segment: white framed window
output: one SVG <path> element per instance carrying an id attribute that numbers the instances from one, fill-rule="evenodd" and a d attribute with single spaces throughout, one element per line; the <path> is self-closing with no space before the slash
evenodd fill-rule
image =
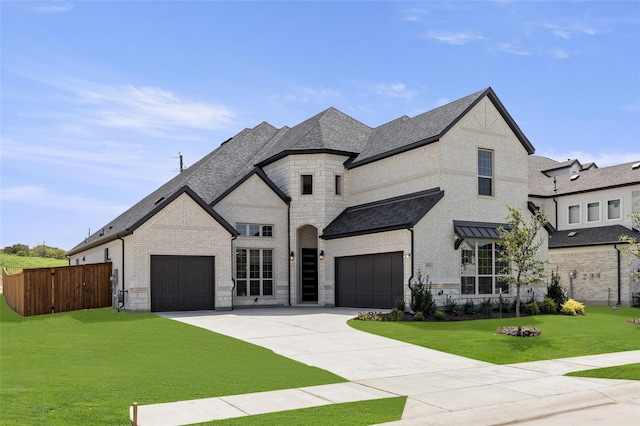
<path id="1" fill-rule="evenodd" d="M 236 296 L 241 297 L 273 296 L 273 249 L 250 249 L 238 248 L 236 251 Z"/>
<path id="2" fill-rule="evenodd" d="M 600 203 L 598 202 L 587 203 L 587 221 L 590 222 L 595 222 L 600 220 Z"/>
<path id="3" fill-rule="evenodd" d="M 340 175 L 335 175 L 335 195 L 340 196 L 343 194 L 343 189 L 342 176 Z"/>
<path id="4" fill-rule="evenodd" d="M 273 237 L 273 225 L 259 224 L 253 224 L 239 223 L 235 225 L 240 237 Z"/>
<path id="5" fill-rule="evenodd" d="M 494 196 L 493 179 L 493 151 L 482 149 L 478 149 L 478 194 L 482 196 Z"/>
<path id="6" fill-rule="evenodd" d="M 307 174 L 303 175 L 301 175 L 301 194 L 304 195 L 312 195 L 313 193 L 313 175 Z"/>
<path id="7" fill-rule="evenodd" d="M 500 261 L 502 247 L 499 242 L 475 240 L 464 240 L 460 247 L 461 253 L 461 295 L 490 295 L 509 292 L 509 284 L 502 279 L 504 270 L 507 265 L 505 262 Z"/>
<path id="8" fill-rule="evenodd" d="M 580 223 L 580 205 L 570 205 L 568 208 L 568 223 L 571 224 L 576 224 Z"/>
<path id="9" fill-rule="evenodd" d="M 619 199 L 613 199 L 615 200 L 611 200 L 607 201 L 607 219 L 610 220 L 620 219 L 621 217 L 621 200 Z"/>

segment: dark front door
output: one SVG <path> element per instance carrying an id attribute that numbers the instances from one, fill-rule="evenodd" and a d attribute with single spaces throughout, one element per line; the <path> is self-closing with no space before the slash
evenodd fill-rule
<path id="1" fill-rule="evenodd" d="M 318 302 L 318 253 L 317 249 L 309 249 L 301 248 L 301 277 L 302 281 L 301 285 L 302 297 L 302 302 Z"/>

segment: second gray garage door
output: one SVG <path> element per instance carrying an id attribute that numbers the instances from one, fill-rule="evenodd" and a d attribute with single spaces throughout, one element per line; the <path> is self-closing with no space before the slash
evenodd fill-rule
<path id="1" fill-rule="evenodd" d="M 394 252 L 369 255 L 342 257 L 336 258 L 336 306 L 345 307 L 368 308 L 377 308 L 382 309 L 393 308 L 395 299 L 403 299 L 403 261 L 402 252 Z"/>

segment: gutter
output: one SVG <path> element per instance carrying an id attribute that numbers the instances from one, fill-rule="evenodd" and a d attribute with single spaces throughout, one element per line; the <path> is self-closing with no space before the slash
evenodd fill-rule
<path id="1" fill-rule="evenodd" d="M 411 283 L 414 277 L 414 232 L 413 228 L 407 228 L 407 229 L 411 234 L 411 275 L 408 280 L 408 285 L 411 290 L 413 290 Z"/>
<path id="2" fill-rule="evenodd" d="M 617 246 L 617 244 L 614 244 L 614 249 L 616 250 L 617 254 L 617 281 L 618 297 L 617 306 L 621 306 L 621 255 L 620 250 Z"/>

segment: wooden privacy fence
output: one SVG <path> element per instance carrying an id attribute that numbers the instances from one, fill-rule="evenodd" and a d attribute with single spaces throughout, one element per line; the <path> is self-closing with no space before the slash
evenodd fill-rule
<path id="1" fill-rule="evenodd" d="M 48 268 L 24 269 L 21 273 L 10 275 L 3 268 L 3 292 L 8 305 L 22 316 L 29 316 L 77 310 L 112 306 L 111 281 L 112 263 L 104 263 Z"/>

